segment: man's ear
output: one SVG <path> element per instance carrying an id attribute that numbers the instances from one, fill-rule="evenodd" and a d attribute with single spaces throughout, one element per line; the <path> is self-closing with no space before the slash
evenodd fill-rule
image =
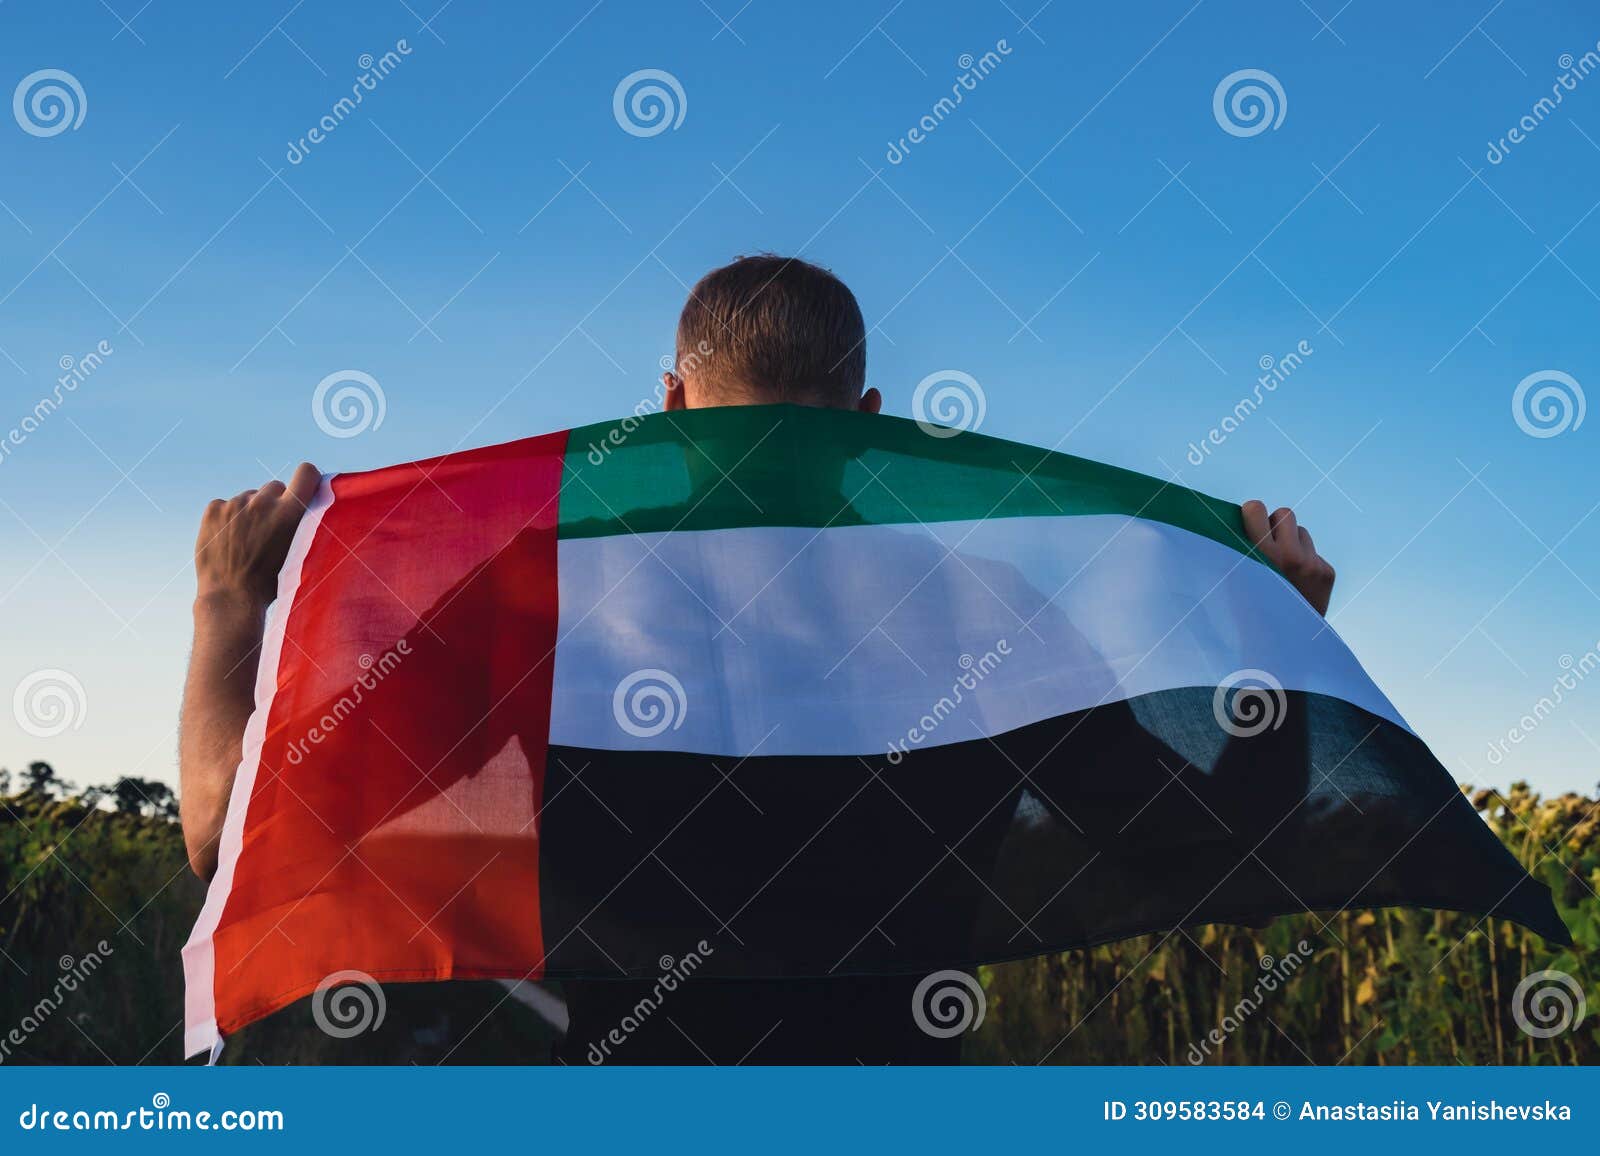
<path id="1" fill-rule="evenodd" d="M 669 412 L 680 411 L 686 408 L 685 390 L 683 380 L 671 372 L 667 372 L 662 375 L 661 380 L 665 390 L 663 398 L 663 412 Z"/>
<path id="2" fill-rule="evenodd" d="M 880 391 L 875 388 L 869 388 L 864 393 L 858 403 L 858 410 L 865 413 L 876 414 L 880 412 L 882 403 L 882 397 Z"/>

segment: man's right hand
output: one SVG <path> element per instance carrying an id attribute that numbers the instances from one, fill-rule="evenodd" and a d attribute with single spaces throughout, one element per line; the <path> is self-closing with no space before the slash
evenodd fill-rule
<path id="1" fill-rule="evenodd" d="M 1244 502 L 1241 510 L 1244 529 L 1251 542 L 1272 562 L 1318 614 L 1326 614 L 1336 577 L 1334 568 L 1317 551 L 1310 533 L 1299 525 L 1292 509 L 1283 506 L 1268 514 L 1266 505 L 1258 499 Z"/>
<path id="2" fill-rule="evenodd" d="M 195 551 L 198 598 L 216 595 L 247 598 L 264 608 L 276 595 L 278 574 L 284 563 L 297 526 L 320 483 L 321 473 L 310 463 L 301 463 L 287 485 L 274 479 L 256 490 L 248 490 L 229 500 L 215 499 L 204 509 Z"/>

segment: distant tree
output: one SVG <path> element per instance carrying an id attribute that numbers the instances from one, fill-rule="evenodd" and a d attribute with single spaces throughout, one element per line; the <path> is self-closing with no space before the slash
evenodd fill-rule
<path id="1" fill-rule="evenodd" d="M 27 783 L 26 792 L 38 795 L 47 796 L 68 791 L 71 785 L 60 778 L 49 763 L 42 761 L 32 761 L 25 773 Z"/>
<path id="2" fill-rule="evenodd" d="M 8 769 L 0 768 L 0 798 L 9 795 L 11 788 L 12 774 Z"/>
<path id="3" fill-rule="evenodd" d="M 127 776 L 118 779 L 110 792 L 120 813 L 172 819 L 178 817 L 178 806 L 176 797 L 169 786 L 157 781 Z"/>

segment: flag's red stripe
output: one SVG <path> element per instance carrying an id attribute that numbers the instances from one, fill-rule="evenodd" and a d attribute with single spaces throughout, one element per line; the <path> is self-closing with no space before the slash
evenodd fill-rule
<path id="1" fill-rule="evenodd" d="M 564 433 L 333 480 L 333 498 L 311 543 L 285 626 L 278 676 L 234 878 L 214 937 L 216 1020 L 225 1034 L 312 991 L 328 976 L 356 966 L 385 981 L 541 974 L 545 957 L 540 915 L 537 813 L 542 801 L 557 616 L 556 549 L 557 506 L 566 437 Z M 465 702 L 495 703 L 489 718 L 462 715 Z"/>

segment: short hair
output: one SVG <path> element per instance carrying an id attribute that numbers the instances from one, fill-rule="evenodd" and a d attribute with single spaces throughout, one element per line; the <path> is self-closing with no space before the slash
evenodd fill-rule
<path id="1" fill-rule="evenodd" d="M 680 375 L 692 375 L 695 384 L 728 403 L 767 402 L 849 405 L 861 396 L 866 374 L 866 332 L 860 308 L 850 289 L 827 269 L 797 258 L 767 254 L 741 257 L 704 275 L 691 291 L 679 319 L 676 341 Z"/>

